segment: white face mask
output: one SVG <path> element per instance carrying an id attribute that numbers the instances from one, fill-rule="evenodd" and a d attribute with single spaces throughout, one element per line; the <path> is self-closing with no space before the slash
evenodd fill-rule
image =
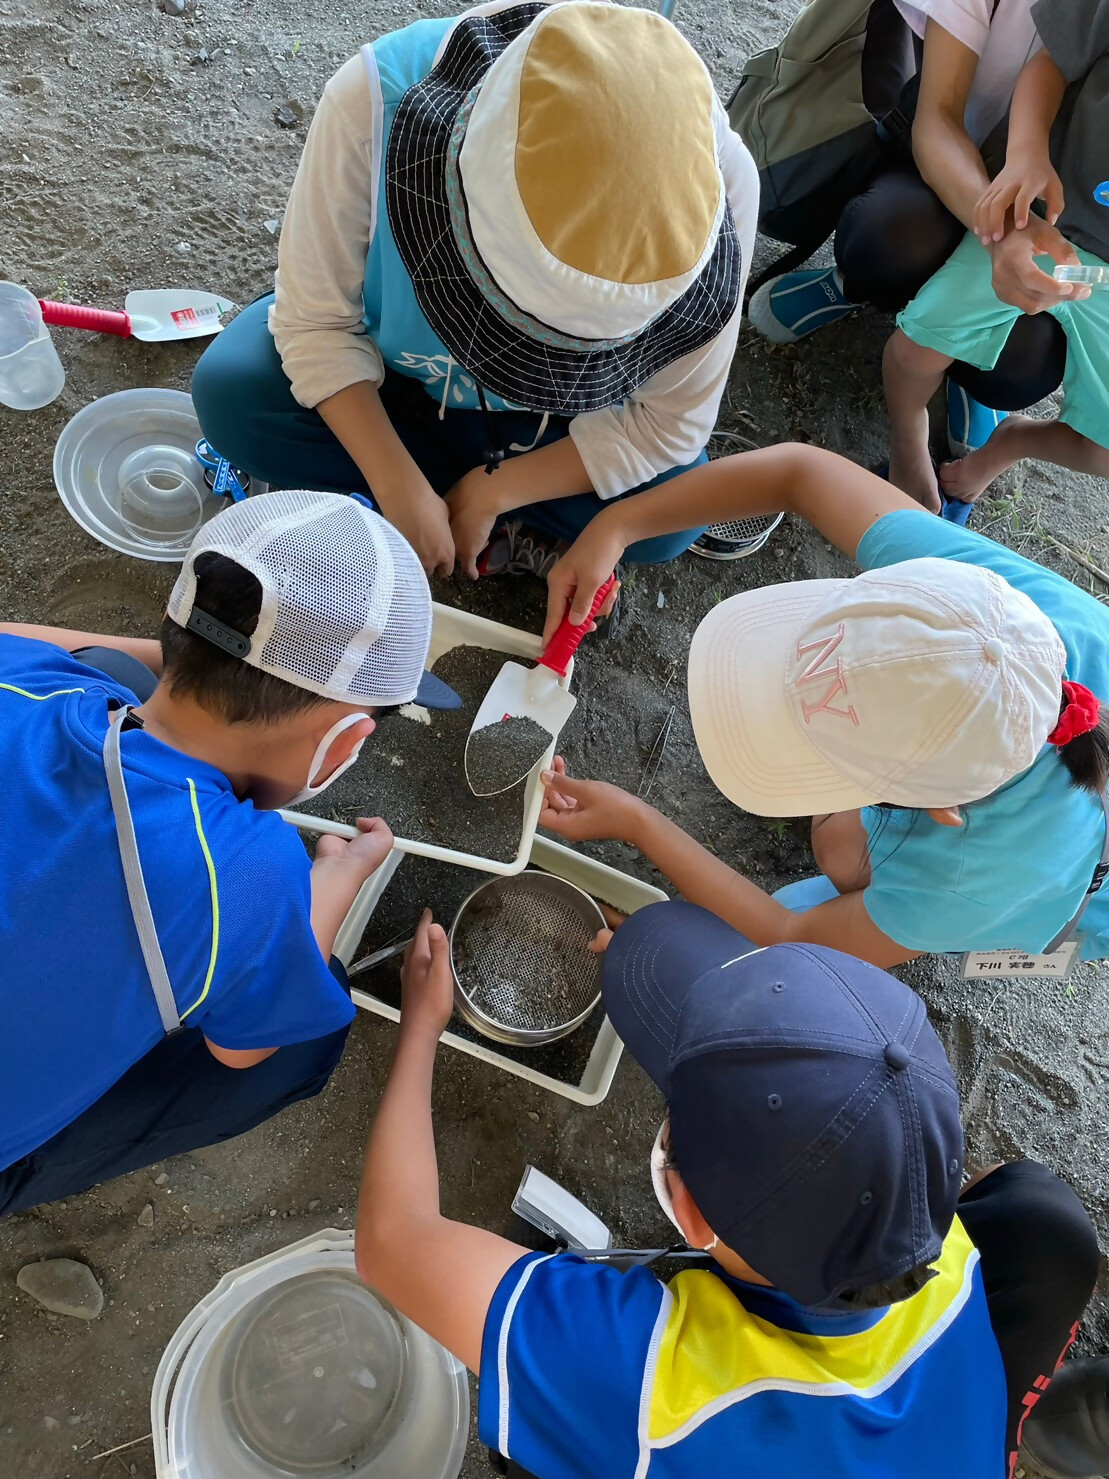
<path id="1" fill-rule="evenodd" d="M 286 803 L 286 807 L 294 807 L 321 794 L 356 762 L 365 740 L 359 740 L 348 757 L 336 767 L 326 780 L 318 785 L 311 784 L 323 765 L 330 748 L 337 736 L 371 716 L 361 712 L 354 712 L 343 717 L 330 728 L 318 744 L 310 766 L 306 785 Z"/>
<path id="2" fill-rule="evenodd" d="M 687 1241 L 685 1232 L 676 1217 L 667 1179 L 666 1166 L 666 1153 L 663 1146 L 663 1139 L 668 1127 L 668 1120 L 664 1120 L 658 1131 L 650 1156 L 650 1165 L 652 1184 L 658 1202 L 668 1219 L 677 1230 L 683 1241 Z M 703 1251 L 710 1251 L 717 1246 L 718 1239 L 714 1236 L 712 1241 Z"/>

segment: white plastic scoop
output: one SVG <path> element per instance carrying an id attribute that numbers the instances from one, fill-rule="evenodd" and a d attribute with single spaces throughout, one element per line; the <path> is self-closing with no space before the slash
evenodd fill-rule
<path id="1" fill-rule="evenodd" d="M 525 778 L 554 742 L 572 713 L 577 699 L 559 684 L 590 625 L 615 583 L 612 575 L 597 592 L 585 621 L 574 627 L 566 616 L 533 669 L 512 661 L 505 663 L 483 699 L 467 739 L 464 761 L 467 781 L 473 794 L 483 798 L 511 789 Z"/>
<path id="2" fill-rule="evenodd" d="M 124 311 L 98 309 L 81 305 L 40 300 L 44 323 L 52 326 L 73 327 L 124 337 L 134 337 L 147 342 L 167 342 L 211 335 L 221 331 L 223 317 L 237 306 L 228 299 L 203 290 L 179 289 L 134 290 L 126 296 Z"/>

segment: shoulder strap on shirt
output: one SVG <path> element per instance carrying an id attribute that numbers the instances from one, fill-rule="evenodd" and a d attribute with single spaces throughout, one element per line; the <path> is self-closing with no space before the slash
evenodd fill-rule
<path id="1" fill-rule="evenodd" d="M 153 993 L 155 997 L 164 1030 L 167 1035 L 178 1031 L 181 1023 L 159 942 L 142 871 L 133 820 L 125 785 L 120 750 L 120 731 L 130 709 L 124 705 L 113 715 L 104 739 L 103 756 L 128 898 Z"/>
<path id="2" fill-rule="evenodd" d="M 1048 955 L 1070 940 L 1076 932 L 1079 923 L 1092 897 L 1099 891 L 1109 874 L 1109 793 L 1102 791 L 1099 796 L 1106 822 L 1106 834 L 1100 861 L 1096 867 L 1090 884 L 1080 903 L 1078 910 L 1070 921 L 1045 949 Z"/>

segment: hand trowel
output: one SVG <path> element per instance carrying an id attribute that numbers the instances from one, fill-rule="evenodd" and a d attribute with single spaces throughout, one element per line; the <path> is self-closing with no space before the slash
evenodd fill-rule
<path id="1" fill-rule="evenodd" d="M 229 299 L 201 290 L 179 289 L 134 290 L 126 295 L 124 311 L 98 309 L 82 305 L 40 300 L 44 323 L 49 325 L 84 329 L 124 337 L 134 337 L 147 342 L 176 341 L 220 333 L 223 315 L 237 307 Z"/>
<path id="2" fill-rule="evenodd" d="M 586 619 L 576 627 L 565 617 L 533 669 L 512 661 L 505 663 L 483 699 L 467 739 L 464 764 L 468 783 L 475 796 L 486 797 L 511 789 L 525 778 L 549 748 L 573 712 L 577 699 L 559 684 L 581 642 L 616 581 L 612 575 L 597 592 Z"/>

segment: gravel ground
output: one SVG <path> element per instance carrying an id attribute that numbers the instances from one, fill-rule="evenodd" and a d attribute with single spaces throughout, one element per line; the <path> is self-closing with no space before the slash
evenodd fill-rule
<path id="1" fill-rule="evenodd" d="M 0 272 L 44 295 L 119 307 L 130 287 L 203 285 L 244 303 L 270 286 L 283 204 L 314 102 L 331 72 L 365 40 L 449 4 L 320 0 L 307 15 L 294 0 L 187 0 L 181 17 L 140 0 L 0 0 Z M 0 1225 L 0 1473 L 26 1479 L 154 1476 L 148 1405 L 153 1369 L 178 1322 L 227 1270 L 325 1226 L 350 1225 L 364 1136 L 378 1099 L 394 1032 L 389 1023 L 363 1015 L 328 1092 L 232 1145 L 197 1153 Z M 667 714 L 675 712 L 650 799 L 758 881 L 773 886 L 810 870 L 801 826 L 741 816 L 711 787 L 694 749 L 683 694 L 683 659 L 696 622 L 721 597 L 757 584 L 847 572 L 847 564 L 810 530 L 786 523 L 763 553 L 737 566 L 696 561 L 634 572 L 625 589 L 620 630 L 583 648 L 575 681 L 580 703 L 564 742 L 571 768 L 637 788 Z M 1109 1049 L 1109 971 L 1082 968 L 1070 984 L 969 988 L 938 962 L 921 962 L 908 974 L 927 997 L 962 1077 L 973 1163 L 1022 1154 L 1042 1157 L 1072 1180 L 1109 1238 L 1109 1180 L 1102 1128 Z M 646 1172 L 661 1101 L 634 1064 L 625 1062 L 601 1108 L 578 1108 L 457 1053 L 442 1056 L 435 1101 L 448 1214 L 506 1228 L 512 1194 L 528 1160 L 565 1182 L 637 1246 L 666 1232 Z M 169 587 L 169 569 L 119 558 L 88 539 L 64 513 L 51 482 L 51 450 L 64 423 L 93 397 L 136 385 L 187 386 L 196 346 L 161 346 L 55 331 L 69 380 L 59 401 L 34 415 L 0 412 L 4 495 L 0 502 L 0 611 L 6 616 L 117 632 L 152 633 Z M 745 332 L 722 420 L 754 445 L 792 437 L 819 442 L 873 466 L 886 450 L 878 364 L 889 321 L 871 313 L 838 324 L 799 349 L 772 349 Z M 1104 486 L 1029 464 L 1002 481 L 976 523 L 1106 599 L 1109 588 L 1068 552 L 1109 569 L 1109 525 Z M 791 5 L 684 0 L 677 18 L 727 93 L 744 57 L 777 37 Z M 107 1296 L 103 1315 L 89 1323 L 49 1315 L 16 1287 L 16 1271 L 31 1259 L 57 1254 L 90 1264 Z M 537 631 L 543 607 L 536 585 L 442 583 L 437 598 Z M 1085 1349 L 1109 1349 L 1109 1307 L 1099 1295 L 1083 1337 Z M 659 882 L 626 848 L 609 843 L 596 854 Z M 475 1440 L 465 1463 L 467 1479 L 488 1473 Z"/>

